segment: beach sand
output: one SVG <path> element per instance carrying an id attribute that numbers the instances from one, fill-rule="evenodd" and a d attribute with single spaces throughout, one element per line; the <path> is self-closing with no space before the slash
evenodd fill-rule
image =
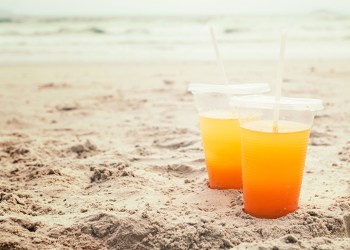
<path id="1" fill-rule="evenodd" d="M 197 116 L 192 95 L 186 91 L 189 82 L 217 82 L 219 78 L 215 64 L 207 62 L 72 64 L 37 64 L 1 66 L 0 101 L 0 249 L 249 249 L 350 249 L 350 82 L 350 60 L 317 61 L 297 60 L 287 62 L 283 95 L 320 98 L 324 101 L 325 109 L 317 114 L 311 133 L 300 200 L 300 208 L 295 212 L 276 220 L 258 219 L 243 213 L 242 190 L 210 190 L 207 185 L 207 176 Z M 250 82 L 273 81 L 275 64 L 271 61 L 237 61 L 225 63 L 230 80 L 234 82 Z"/>

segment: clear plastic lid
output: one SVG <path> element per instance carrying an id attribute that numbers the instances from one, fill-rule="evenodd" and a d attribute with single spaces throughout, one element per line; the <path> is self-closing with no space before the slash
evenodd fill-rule
<path id="1" fill-rule="evenodd" d="M 295 98 L 283 97 L 277 102 L 274 96 L 258 95 L 249 95 L 251 96 L 232 97 L 230 101 L 230 105 L 237 107 L 255 108 L 262 109 L 273 109 L 277 104 L 281 110 L 290 110 L 311 111 L 316 111 L 321 110 L 324 108 L 321 100 L 319 99 L 299 98 Z"/>
<path id="2" fill-rule="evenodd" d="M 265 93 L 271 90 L 268 83 L 255 83 L 233 84 L 213 84 L 195 83 L 191 83 L 189 86 L 188 90 L 193 93 L 213 93 L 226 94 L 239 95 L 260 94 Z"/>

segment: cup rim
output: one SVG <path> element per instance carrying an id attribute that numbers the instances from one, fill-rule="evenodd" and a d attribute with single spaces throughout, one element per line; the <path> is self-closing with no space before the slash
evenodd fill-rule
<path id="1" fill-rule="evenodd" d="M 310 111 L 318 111 L 324 109 L 323 105 L 322 100 L 318 99 L 308 98 L 281 97 L 278 101 L 274 96 L 262 95 L 249 95 L 247 96 L 232 97 L 230 100 L 230 105 L 234 107 L 254 108 L 263 109 L 273 109 L 277 106 L 282 110 L 289 110 Z"/>
<path id="2" fill-rule="evenodd" d="M 191 83 L 190 85 L 189 83 L 188 91 L 192 92 L 193 94 L 202 93 L 210 93 L 223 94 L 240 95 L 255 94 L 259 94 L 266 93 L 270 91 L 270 87 L 268 83 L 248 83 L 226 84 L 221 84 L 199 83 Z"/>

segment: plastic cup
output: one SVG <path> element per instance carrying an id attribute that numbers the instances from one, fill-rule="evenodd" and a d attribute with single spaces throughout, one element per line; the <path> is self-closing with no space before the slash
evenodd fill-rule
<path id="1" fill-rule="evenodd" d="M 189 85 L 189 90 L 193 93 L 200 120 L 200 125 L 206 163 L 209 180 L 209 186 L 213 189 L 241 189 L 242 187 L 241 147 L 239 122 L 237 116 L 230 107 L 229 101 L 231 97 L 242 95 L 264 93 L 269 91 L 269 85 L 265 83 L 225 85 L 215 84 L 196 84 L 194 83 Z"/>
<path id="2" fill-rule="evenodd" d="M 282 97 L 278 103 L 273 96 L 246 96 L 244 97 L 235 97 L 231 99 L 230 103 L 238 112 L 241 130 L 243 177 L 244 209 L 246 213 L 259 218 L 276 218 L 284 216 L 296 210 L 298 206 L 300 192 L 309 136 L 311 126 L 312 126 L 315 111 L 323 109 L 322 101 L 317 99 L 288 98 Z M 275 105 L 279 105 L 279 110 L 278 131 L 273 129 L 273 118 Z"/>

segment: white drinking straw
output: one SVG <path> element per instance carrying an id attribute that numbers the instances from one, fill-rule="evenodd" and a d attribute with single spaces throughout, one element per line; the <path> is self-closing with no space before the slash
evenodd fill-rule
<path id="1" fill-rule="evenodd" d="M 209 26 L 211 35 L 212 43 L 212 44 L 214 48 L 218 65 L 219 69 L 221 73 L 222 78 L 225 84 L 229 84 L 229 80 L 228 80 L 224 66 L 220 55 L 216 40 L 213 28 L 211 27 L 213 26 Z"/>
<path id="2" fill-rule="evenodd" d="M 279 110 L 280 109 L 279 104 L 281 97 L 281 87 L 283 80 L 284 59 L 285 53 L 286 33 L 284 30 L 281 33 L 280 48 L 279 61 L 277 65 L 277 73 L 275 89 L 275 96 L 274 115 L 273 126 L 273 130 L 276 134 L 278 131 Z"/>

